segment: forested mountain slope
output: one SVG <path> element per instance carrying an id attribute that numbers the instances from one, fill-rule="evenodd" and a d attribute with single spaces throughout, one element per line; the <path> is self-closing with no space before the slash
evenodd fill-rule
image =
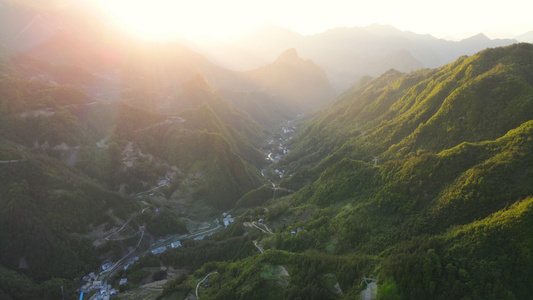
<path id="1" fill-rule="evenodd" d="M 323 114 L 315 118 L 294 142 L 296 149 L 288 156 L 286 163 L 306 161 L 294 170 L 308 170 L 287 180 L 288 185 L 297 184 L 308 176 L 319 179 L 299 191 L 292 199 L 301 203 L 315 203 L 322 207 L 348 202 L 329 227 L 332 235 L 338 237 L 339 244 L 350 249 L 377 254 L 401 241 L 412 240 L 407 245 L 425 245 L 424 257 L 437 265 L 425 275 L 433 278 L 406 282 L 405 276 L 415 277 L 417 263 L 405 261 L 392 263 L 397 273 L 390 273 L 388 262 L 409 251 L 405 246 L 393 246 L 394 258 L 384 252 L 383 278 L 400 281 L 397 293 L 407 298 L 452 297 L 496 298 L 507 293 L 521 299 L 530 292 L 523 283 L 516 283 L 514 276 L 482 277 L 488 271 L 479 269 L 483 261 L 504 272 L 503 268 L 513 268 L 528 279 L 533 275 L 523 263 L 529 255 L 511 242 L 519 235 L 525 244 L 533 238 L 523 227 L 510 225 L 527 221 L 528 205 L 523 201 L 533 193 L 529 183 L 533 178 L 532 144 L 533 84 L 533 47 L 529 44 L 520 44 L 503 48 L 489 49 L 438 69 L 405 74 L 391 71 L 346 93 Z M 475 233 L 472 228 L 490 228 L 505 241 Z M 502 246 L 514 255 L 510 257 L 495 259 Z M 424 244 L 433 235 L 439 236 L 439 245 Z M 462 270 L 464 275 L 445 274 L 445 269 Z M 513 215 L 512 221 L 495 216 Z M 445 261 L 436 263 L 439 254 Z M 490 290 L 484 287 L 489 281 L 492 285 Z M 479 240 L 478 244 L 472 244 L 469 239 Z M 458 251 L 462 247 L 469 247 L 468 251 Z M 509 222 L 509 227 L 502 227 L 504 222 Z M 449 236 L 464 235 L 461 239 Z M 316 166 L 311 161 L 318 157 Z M 421 261 L 419 267 L 426 270 Z"/>
<path id="2" fill-rule="evenodd" d="M 496 139 L 530 119 L 529 113 L 532 108 L 531 97 L 530 44 L 520 44 L 505 48 L 488 49 L 471 57 L 462 57 L 455 62 L 438 69 L 403 74 L 392 70 L 375 79 L 365 79 L 346 92 L 328 109 L 314 119 L 292 142 L 294 150 L 285 160 L 295 162 L 303 167 L 307 160 L 316 165 L 315 157 L 322 159 L 339 151 L 352 157 L 370 162 L 377 156 L 380 161 L 409 156 L 422 151 L 438 152 L 452 147 L 464 142 L 475 142 Z"/>
<path id="3" fill-rule="evenodd" d="M 132 141 L 143 150 L 177 167 L 184 172 L 192 174 L 201 182 L 195 198 L 207 200 L 207 202 L 220 208 L 232 207 L 243 194 L 259 186 L 262 180 L 258 169 L 266 163 L 258 149 L 266 135 L 263 129 L 254 121 L 241 111 L 236 109 L 210 88 L 202 77 L 198 75 L 182 86 L 185 92 L 181 103 L 188 103 L 185 109 L 180 114 L 168 115 L 153 112 L 123 104 L 119 110 L 115 135 L 121 139 Z"/>
<path id="4" fill-rule="evenodd" d="M 109 122 L 106 106 L 91 99 L 83 92 L 72 87 L 49 85 L 36 81 L 2 75 L 0 105 L 0 273 L 0 294 L 4 298 L 55 298 L 60 293 L 59 286 L 65 286 L 65 295 L 72 295 L 75 289 L 70 279 L 99 267 L 101 254 L 107 251 L 95 247 L 87 236 L 97 228 L 111 228 L 127 218 L 139 208 L 139 204 L 124 194 L 117 193 L 97 181 L 98 177 L 72 167 L 79 153 L 80 169 L 84 162 L 81 152 L 99 152 L 98 156 L 107 159 L 107 152 L 95 146 L 96 142 L 107 135 Z M 106 168 L 94 172 L 99 174 L 110 170 Z"/>
<path id="5" fill-rule="evenodd" d="M 528 282 L 533 278 L 530 250 L 533 236 L 530 230 L 533 167 L 533 45 L 519 44 L 503 48 L 488 49 L 470 57 L 463 57 L 441 68 L 404 74 L 392 70 L 375 79 L 366 78 L 339 97 L 331 106 L 314 114 L 291 142 L 291 152 L 275 167 L 286 170 L 287 177 L 280 186 L 298 191 L 292 195 L 268 201 L 265 206 L 250 210 L 241 218 L 245 221 L 264 219 L 274 230 L 273 234 L 264 232 L 257 237 L 256 243 L 269 250 L 259 255 L 233 256 L 234 262 L 206 263 L 193 278 L 199 278 L 212 271 L 211 280 L 217 288 L 205 289 L 205 298 L 257 297 L 262 298 L 354 299 L 365 286 L 359 278 L 372 275 L 378 279 L 378 299 L 524 299 L 533 292 Z M 187 249 L 169 253 L 166 261 L 176 266 L 184 265 L 177 260 Z M 169 286 L 168 293 L 185 289 L 188 283 L 184 282 L 179 286 Z M 340 267 L 346 258 L 352 265 L 349 271 Z M 235 230 L 235 242 L 244 242 Z"/>
<path id="6" fill-rule="evenodd" d="M 183 84 L 183 99 L 190 102 L 177 114 L 164 114 L 121 103 L 105 102 L 82 91 L 84 83 L 70 82 L 63 85 L 35 75 L 44 70 L 52 73 L 56 66 L 24 55 L 22 63 L 18 54 L 6 50 L 1 60 L 3 73 L 0 78 L 0 251 L 0 299 L 57 299 L 63 285 L 66 297 L 74 296 L 78 286 L 71 281 L 99 268 L 105 260 L 116 260 L 132 250 L 132 244 L 147 250 L 150 239 L 170 234 L 183 233 L 187 231 L 180 212 L 166 207 L 150 214 L 160 204 L 141 201 L 130 196 L 140 192 L 147 194 L 163 180 L 171 182 L 157 195 L 167 199 L 178 189 L 200 205 L 226 209 L 233 206 L 243 194 L 261 185 L 264 180 L 258 171 L 266 162 L 258 149 L 264 140 L 266 131 L 246 114 L 232 106 L 210 87 L 199 74 Z M 135 240 L 109 241 L 104 238 L 133 220 L 126 228 Z M 45 69 L 33 70 L 42 63 Z M 141 231 L 146 238 L 138 241 Z M 66 70 L 78 68 L 65 65 Z"/>

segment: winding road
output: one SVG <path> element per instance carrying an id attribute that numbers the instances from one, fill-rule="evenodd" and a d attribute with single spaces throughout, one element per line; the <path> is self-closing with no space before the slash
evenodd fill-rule
<path id="1" fill-rule="evenodd" d="M 201 283 L 205 281 L 209 276 L 215 273 L 217 273 L 216 271 L 214 272 L 212 272 L 208 274 L 199 282 L 198 283 L 196 287 L 195 293 L 196 297 L 197 300 L 199 299 L 198 293 L 198 289 Z"/>

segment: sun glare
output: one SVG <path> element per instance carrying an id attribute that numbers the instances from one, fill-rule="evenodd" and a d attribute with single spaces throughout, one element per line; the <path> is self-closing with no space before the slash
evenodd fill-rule
<path id="1" fill-rule="evenodd" d="M 220 19 L 224 14 L 225 7 L 221 4 L 213 7 L 213 1 L 206 5 L 206 1 L 151 0 L 153 1 L 141 0 L 96 0 L 108 13 L 111 17 L 118 25 L 140 37 L 151 39 L 157 39 L 168 40 L 179 36 L 192 37 L 206 35 L 217 38 L 226 38 L 235 33 L 242 24 L 237 20 L 230 18 Z"/>
<path id="2" fill-rule="evenodd" d="M 515 24 L 521 20 L 527 20 L 527 25 L 514 30 L 518 34 L 526 32 L 533 24 L 528 16 L 529 9 L 516 10 L 521 0 L 507 0 L 513 3 L 502 7 L 492 8 L 491 12 L 473 16 L 470 12 L 484 5 L 481 0 L 466 2 L 459 0 L 452 0 L 436 4 L 420 0 L 394 1 L 390 0 L 370 1 L 340 0 L 318 1 L 294 0 L 289 1 L 281 0 L 260 1 L 244 0 L 86 0 L 98 3 L 118 25 L 140 37 L 151 39 L 167 40 L 181 36 L 187 38 L 191 37 L 208 36 L 220 39 L 226 39 L 244 31 L 248 31 L 265 24 L 276 24 L 304 34 L 311 34 L 335 27 L 366 26 L 374 23 L 391 25 L 403 30 L 410 30 L 418 33 L 464 35 L 470 35 Z M 435 9 L 439 9 L 439 14 L 434 14 Z"/>

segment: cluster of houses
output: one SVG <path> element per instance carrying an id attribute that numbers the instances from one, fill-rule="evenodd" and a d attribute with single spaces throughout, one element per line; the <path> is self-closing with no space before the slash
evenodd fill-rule
<path id="1" fill-rule="evenodd" d="M 287 154 L 290 153 L 290 149 L 289 148 L 282 145 L 283 140 L 284 139 L 280 138 L 280 143 L 279 147 L 275 148 L 272 149 L 272 153 L 270 157 L 273 161 L 277 162 L 278 161 L 282 158 L 282 156 Z M 274 155 L 274 157 L 271 156 Z"/>
<path id="2" fill-rule="evenodd" d="M 235 221 L 233 217 L 231 215 L 224 212 L 223 214 L 222 212 L 222 220 L 225 227 L 229 226 L 229 224 L 233 223 Z"/>
<path id="3" fill-rule="evenodd" d="M 269 142 L 270 148 L 272 152 L 269 154 L 268 159 L 274 162 L 279 161 L 283 155 L 290 153 L 290 150 L 282 144 L 287 141 L 292 139 L 292 133 L 294 135 L 295 127 L 289 124 L 291 123 L 289 120 L 288 125 L 281 127 L 283 134 L 278 134 L 275 138 L 275 140 L 270 140 Z M 276 139 L 279 146 L 274 146 Z"/>
<path id="4" fill-rule="evenodd" d="M 85 284 L 80 289 L 80 291 L 85 293 L 94 292 L 100 292 L 96 295 L 96 299 L 109 299 L 109 296 L 116 294 L 118 291 L 111 288 L 111 285 L 107 285 L 101 281 L 97 280 L 99 276 L 94 272 L 93 272 L 81 278 Z M 224 212 L 222 215 L 222 221 L 225 227 L 229 226 L 232 223 L 236 221 L 233 216 Z M 159 255 L 167 250 L 167 246 L 162 246 L 152 250 L 151 253 L 155 255 Z M 108 262 L 100 266 L 103 272 L 104 271 L 108 270 L 114 266 L 115 262 Z M 139 259 L 139 257 L 135 257 L 122 267 L 126 270 Z M 181 241 L 175 241 L 170 244 L 171 248 L 177 248 L 182 247 Z M 127 278 L 120 278 L 119 285 L 127 284 Z M 207 235 L 195 237 L 194 240 L 200 240 L 209 235 L 213 234 L 213 232 Z M 210 285 L 208 279 L 206 282 L 206 286 Z M 264 220 L 260 220 L 260 223 L 264 222 Z"/>
<path id="5" fill-rule="evenodd" d="M 96 298 L 97 300 L 104 299 L 108 299 L 109 297 L 109 296 L 117 294 L 118 291 L 116 289 L 112 289 L 110 284 L 101 288 L 100 291 L 99 296 L 98 294 Z"/>
<path id="6" fill-rule="evenodd" d="M 123 270 L 127 270 L 129 267 L 130 266 L 135 263 L 135 262 L 139 260 L 139 257 L 136 256 L 125 265 L 123 266 Z"/>
<path id="7" fill-rule="evenodd" d="M 286 134 L 293 134 L 294 132 L 294 128 L 295 130 L 294 126 L 290 125 L 292 126 L 286 126 L 288 127 L 283 126 L 282 129 L 283 133 Z"/>
<path id="8" fill-rule="evenodd" d="M 269 159 L 275 162 L 279 161 L 283 155 L 290 153 L 290 151 L 288 148 L 281 145 L 276 149 L 276 148 L 273 149 L 273 153 L 272 154 L 270 154 Z M 274 154 L 274 157 L 272 157 L 272 155 L 273 154 Z"/>
<path id="9" fill-rule="evenodd" d="M 151 253 L 155 255 L 158 255 L 166 251 L 167 249 L 167 247 L 165 246 L 161 246 L 161 247 L 151 250 Z M 176 241 L 171 243 L 171 248 L 178 248 L 182 246 L 181 241 Z"/>
<path id="10" fill-rule="evenodd" d="M 99 291 L 99 296 L 98 294 L 97 299 L 103 299 L 103 296 L 107 296 L 114 295 L 119 291 L 116 290 L 111 288 L 111 285 L 105 285 L 102 281 L 98 280 L 97 275 L 93 272 L 92 272 L 84 277 L 83 276 L 82 281 L 86 283 L 80 288 L 81 293 L 82 292 L 90 292 Z"/>
<path id="11" fill-rule="evenodd" d="M 92 272 L 82 278 L 82 281 L 86 283 L 84 286 L 82 286 L 81 290 L 86 291 L 88 291 L 90 287 L 92 287 L 94 282 L 96 282 L 96 286 L 100 287 L 101 283 L 99 280 L 97 283 L 97 278 L 98 276 L 94 273 L 96 272 Z"/>
<path id="12" fill-rule="evenodd" d="M 286 171 L 282 170 L 275 169 L 274 172 L 278 175 L 280 179 L 283 178 L 285 172 Z"/>

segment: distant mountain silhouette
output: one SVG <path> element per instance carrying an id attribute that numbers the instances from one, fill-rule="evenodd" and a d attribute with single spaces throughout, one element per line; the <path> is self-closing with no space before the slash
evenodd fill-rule
<path id="1" fill-rule="evenodd" d="M 302 57 L 312 59 L 315 63 L 326 71 L 335 89 L 340 92 L 365 75 L 376 76 L 391 68 L 396 68 L 400 71 L 404 72 L 421 68 L 435 68 L 453 61 L 458 57 L 464 55 L 471 55 L 486 48 L 510 45 L 518 41 L 509 39 L 497 39 L 491 40 L 482 33 L 458 42 L 439 39 L 427 34 L 418 34 L 408 31 L 402 31 L 389 25 L 379 25 L 376 24 L 364 27 L 336 28 L 312 35 L 303 36 L 290 30 L 274 26 L 262 27 L 255 31 L 241 36 L 229 42 L 205 42 L 196 44 L 196 49 L 213 61 L 225 62 L 224 67 L 240 70 L 262 65 L 274 59 L 277 54 L 286 49 L 296 48 Z M 217 51 L 206 51 L 207 46 Z"/>
<path id="2" fill-rule="evenodd" d="M 533 30 L 522 34 L 515 37 L 515 39 L 521 42 L 533 43 Z"/>
<path id="3" fill-rule="evenodd" d="M 296 49 L 292 48 L 283 52 L 272 64 L 250 71 L 242 73 L 246 79 L 251 81 L 257 88 L 276 92 L 278 97 L 289 101 L 289 106 L 299 111 L 303 111 L 310 107 L 316 106 L 334 97 L 335 93 L 329 81 L 325 72 L 310 60 L 305 60 L 299 57 Z"/>
<path id="4" fill-rule="evenodd" d="M 303 112 L 334 98 L 335 93 L 325 72 L 310 60 L 304 60 L 299 57 L 295 49 L 289 49 L 279 56 L 274 62 L 262 67 L 246 72 L 235 72 L 217 66 L 201 55 L 178 43 L 170 45 L 150 47 L 141 52 L 137 52 L 126 61 L 127 69 L 122 69 L 124 82 L 139 92 L 132 93 L 132 97 L 138 98 L 137 102 L 154 103 L 158 108 L 167 103 L 167 99 L 174 99 L 181 89 L 180 85 L 196 74 L 201 74 L 211 90 L 216 91 L 220 90 L 224 97 L 238 107 L 254 116 L 256 112 L 248 110 L 242 102 L 242 96 L 238 93 L 255 93 L 254 99 L 246 101 L 267 101 L 267 103 L 257 104 L 265 109 L 274 108 L 278 106 L 295 114 Z M 173 107 L 181 107 L 178 103 L 174 102 Z"/>
<path id="5" fill-rule="evenodd" d="M 223 67 L 238 71 L 247 71 L 271 63 L 279 54 L 287 49 L 296 47 L 299 41 L 305 38 L 301 34 L 279 26 L 273 25 L 266 25 L 240 35 L 236 37 L 230 42 L 223 42 L 207 39 L 191 41 L 188 45 L 193 49 L 203 54 L 215 63 Z"/>

